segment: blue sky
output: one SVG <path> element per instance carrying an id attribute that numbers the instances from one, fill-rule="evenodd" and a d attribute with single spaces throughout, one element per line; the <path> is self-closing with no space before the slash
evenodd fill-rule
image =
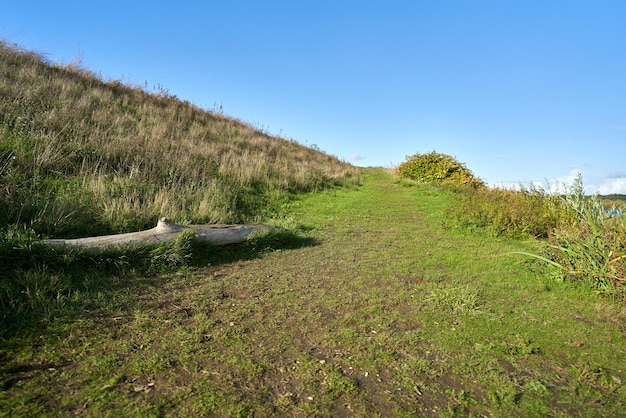
<path id="1" fill-rule="evenodd" d="M 410 154 L 436 151 L 455 156 L 491 185 L 522 185 L 568 182 L 580 171 L 588 192 L 626 193 L 626 0 L 424 1 L 200 1 L 174 2 L 150 1 L 112 1 L 89 4 L 85 2 L 24 0 L 4 3 L 0 17 L 0 38 L 45 55 L 51 62 L 66 63 L 77 60 L 104 79 L 114 79 L 153 90 L 160 88 L 209 110 L 221 106 L 224 113 L 303 144 L 314 145 L 353 164 L 364 166 L 396 166 Z"/>

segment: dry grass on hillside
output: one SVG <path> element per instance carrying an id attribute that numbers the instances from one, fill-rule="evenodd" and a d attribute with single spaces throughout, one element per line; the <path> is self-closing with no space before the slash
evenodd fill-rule
<path id="1" fill-rule="evenodd" d="M 357 178 L 357 169 L 333 157 L 284 139 L 267 135 L 238 120 L 204 110 L 168 94 L 150 94 L 141 88 L 124 85 L 118 81 L 104 82 L 88 71 L 71 65 L 52 65 L 36 54 L 0 42 L 0 179 L 2 192 L 0 204 L 7 212 L 3 225 L 19 222 L 30 224 L 47 233 L 68 233 L 69 221 L 106 230 L 127 230 L 152 225 L 157 217 L 165 215 L 182 222 L 241 222 L 261 218 L 284 193 L 317 190 Z M 34 197 L 46 202 L 33 202 Z"/>

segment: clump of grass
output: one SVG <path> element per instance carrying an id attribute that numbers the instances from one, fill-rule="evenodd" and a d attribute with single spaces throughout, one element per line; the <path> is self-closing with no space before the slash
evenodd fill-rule
<path id="1" fill-rule="evenodd" d="M 150 245 L 114 248 L 95 253 L 83 250 L 67 248 L 55 248 L 39 244 L 32 235 L 23 234 L 13 241 L 10 249 L 4 244 L 0 249 L 0 256 L 3 260 L 0 270 L 2 277 L 0 284 L 0 322 L 15 322 L 16 317 L 27 318 L 51 317 L 61 313 L 73 299 L 81 299 L 81 293 L 93 291 L 101 287 L 106 287 L 119 276 L 124 275 L 128 278 L 139 275 L 163 273 L 190 264 L 193 239 L 190 233 L 183 233 L 177 239 L 154 246 Z"/>
<path id="2" fill-rule="evenodd" d="M 575 222 L 559 225 L 549 240 L 549 252 L 553 260 L 562 272 L 568 276 L 583 279 L 593 287 L 609 293 L 618 292 L 622 297 L 626 295 L 626 226 L 624 214 L 613 215 L 614 210 L 606 211 L 602 201 L 598 196 L 585 197 L 583 190 L 582 177 L 579 175 L 566 194 L 562 196 L 564 202 L 576 215 Z"/>
<path id="3" fill-rule="evenodd" d="M 453 312 L 478 312 L 482 303 L 480 295 L 476 292 L 466 287 L 445 287 L 443 288 L 438 288 L 433 290 L 430 296 L 430 301 Z"/>
<path id="4" fill-rule="evenodd" d="M 407 160 L 398 166 L 397 171 L 400 177 L 421 182 L 476 188 L 480 188 L 484 186 L 483 181 L 476 177 L 465 165 L 461 163 L 452 156 L 433 151 L 425 154 L 416 154 L 407 157 Z"/>

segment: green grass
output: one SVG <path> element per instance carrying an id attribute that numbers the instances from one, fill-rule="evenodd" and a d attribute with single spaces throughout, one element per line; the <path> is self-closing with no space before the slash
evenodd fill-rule
<path id="1" fill-rule="evenodd" d="M 539 244 L 449 228 L 443 216 L 460 195 L 429 186 L 398 184 L 385 170 L 367 169 L 360 188 L 341 188 L 293 199 L 283 205 L 283 224 L 289 227 L 289 235 L 260 237 L 239 247 L 195 249 L 188 267 L 160 274 L 110 274 L 95 278 L 59 311 L 4 334 L 0 354 L 0 414 L 15 416 L 138 416 L 271 416 L 621 416 L 626 408 L 626 383 L 624 327 L 625 307 L 591 291 L 582 283 L 552 281 L 543 267 L 510 252 L 538 250 Z"/>

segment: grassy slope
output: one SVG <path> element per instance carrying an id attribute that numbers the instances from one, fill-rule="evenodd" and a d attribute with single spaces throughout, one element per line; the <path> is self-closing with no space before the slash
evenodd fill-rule
<path id="1" fill-rule="evenodd" d="M 0 358 L 3 388 L 0 394 L 0 410 L 15 416 L 40 415 L 225 415 L 354 416 L 432 415 L 559 416 L 619 416 L 626 410 L 624 308 L 590 293 L 586 287 L 552 282 L 535 273 L 508 252 L 532 245 L 455 232 L 442 227 L 442 210 L 456 197 L 426 186 L 405 187 L 394 183 L 387 172 L 371 169 L 360 189 L 343 189 L 301 198 L 285 209 L 299 226 L 299 238 L 281 246 L 261 239 L 252 243 L 260 257 L 198 268 L 153 278 L 112 278 L 110 283 L 88 293 L 91 301 L 65 317 L 50 318 L 45 327 L 31 328 L 3 342 Z"/>
<path id="2" fill-rule="evenodd" d="M 224 223 L 261 221 L 273 216 L 287 194 L 324 189 L 354 178 L 356 168 L 333 157 L 285 139 L 268 135 L 238 120 L 205 110 L 167 94 L 149 94 L 141 88 L 124 85 L 117 81 L 105 82 L 87 71 L 77 67 L 52 65 L 36 54 L 22 51 L 0 41 L 0 245 L 7 230 L 31 228 L 35 233 L 53 236 L 82 236 L 132 231 L 153 227 L 159 217 L 165 216 L 178 223 Z"/>

